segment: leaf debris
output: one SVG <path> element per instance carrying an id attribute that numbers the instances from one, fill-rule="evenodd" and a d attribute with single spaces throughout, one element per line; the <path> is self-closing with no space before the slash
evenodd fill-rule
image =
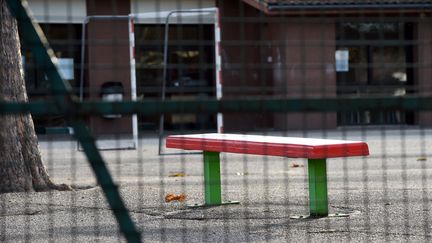
<path id="1" fill-rule="evenodd" d="M 185 177 L 188 175 L 186 173 L 180 172 L 175 172 L 170 174 L 169 173 L 168 177 Z"/>
<path id="2" fill-rule="evenodd" d="M 172 193 L 168 193 L 165 197 L 165 202 L 177 201 L 182 202 L 186 201 L 186 196 L 187 195 L 183 194 L 176 195 Z"/>

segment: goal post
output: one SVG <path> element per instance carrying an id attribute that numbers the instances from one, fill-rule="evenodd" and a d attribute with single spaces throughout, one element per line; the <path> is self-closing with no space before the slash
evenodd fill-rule
<path id="1" fill-rule="evenodd" d="M 214 28 L 214 61 L 215 65 L 214 69 L 215 79 L 216 99 L 221 100 L 223 95 L 222 88 L 222 68 L 221 49 L 220 45 L 221 39 L 220 20 L 219 9 L 215 7 L 211 8 L 186 9 L 166 11 L 162 11 L 138 13 L 132 13 L 128 15 L 100 15 L 88 16 L 83 20 L 82 27 L 81 56 L 80 93 L 80 100 L 83 101 L 84 97 L 84 80 L 86 40 L 86 27 L 90 20 L 128 20 L 128 30 L 130 65 L 131 98 L 132 102 L 137 100 L 136 60 L 135 57 L 135 25 L 137 21 L 145 19 L 149 20 L 164 20 L 165 27 L 163 71 L 161 101 L 166 101 L 167 70 L 168 66 L 168 51 L 170 19 L 174 17 L 190 18 L 203 17 L 207 17 L 204 22 L 213 24 Z M 97 141 L 98 149 L 135 149 L 138 145 L 138 119 L 136 114 L 132 114 L 132 133 L 131 142 L 124 145 L 117 143 L 103 146 L 101 141 Z M 162 113 L 159 120 L 159 136 L 158 155 L 167 154 L 162 152 L 164 136 L 164 116 Z M 223 113 L 217 113 L 217 133 L 223 133 Z"/>
<path id="2" fill-rule="evenodd" d="M 169 33 L 170 19 L 176 17 L 188 18 L 189 17 L 202 17 L 209 16 L 210 21 L 205 21 L 212 23 L 214 27 L 214 57 L 215 66 L 214 70 L 215 76 L 216 99 L 218 100 L 222 99 L 223 94 L 222 89 L 222 64 L 220 43 L 221 41 L 220 18 L 219 9 L 215 7 L 213 8 L 185 9 L 178 10 L 162 11 L 141 13 L 131 14 L 130 22 L 131 21 L 143 19 L 164 20 L 164 22 L 158 21 L 165 24 L 164 41 L 163 68 L 161 102 L 166 100 L 167 71 L 168 65 L 168 55 Z M 159 121 L 159 134 L 158 155 L 166 155 L 168 154 L 163 152 L 164 128 L 164 114 L 161 114 Z M 223 113 L 217 113 L 217 133 L 223 133 Z M 130 44 L 134 46 L 135 42 Z"/>

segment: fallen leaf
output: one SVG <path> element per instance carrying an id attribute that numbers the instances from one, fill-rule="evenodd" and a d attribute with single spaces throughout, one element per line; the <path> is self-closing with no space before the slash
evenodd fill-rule
<path id="1" fill-rule="evenodd" d="M 418 156 L 417 161 L 425 161 L 428 159 L 425 157 L 419 157 Z"/>
<path id="2" fill-rule="evenodd" d="M 247 172 L 237 172 L 236 175 L 242 176 L 249 175 L 249 173 Z"/>
<path id="3" fill-rule="evenodd" d="M 174 201 L 184 202 L 186 199 L 186 195 L 184 194 L 177 195 L 170 193 L 168 194 L 167 194 L 165 198 L 165 202 L 169 202 Z"/>
<path id="4" fill-rule="evenodd" d="M 304 167 L 305 166 L 300 164 L 294 163 L 293 163 L 289 166 L 292 168 Z"/>
<path id="5" fill-rule="evenodd" d="M 183 177 L 187 176 L 185 173 L 181 172 L 175 172 L 177 173 L 172 173 L 169 175 L 167 176 L 170 177 Z"/>

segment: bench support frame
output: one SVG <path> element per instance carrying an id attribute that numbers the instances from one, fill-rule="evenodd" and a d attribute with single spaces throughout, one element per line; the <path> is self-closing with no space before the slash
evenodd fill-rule
<path id="1" fill-rule="evenodd" d="M 221 186 L 220 163 L 220 152 L 212 152 L 204 151 L 203 159 L 204 161 L 204 181 L 205 203 L 208 205 L 219 205 L 222 203 L 221 190 Z"/>
<path id="2" fill-rule="evenodd" d="M 204 173 L 204 184 L 205 204 L 197 204 L 187 205 L 190 207 L 215 206 L 229 204 L 239 204 L 239 201 L 222 201 L 221 181 L 220 164 L 220 152 L 215 152 L 203 151 Z"/>
<path id="3" fill-rule="evenodd" d="M 310 216 L 313 217 L 324 217 L 328 216 L 328 199 L 327 182 L 326 163 L 326 159 L 308 159 L 308 166 L 309 188 L 309 194 Z"/>
<path id="4" fill-rule="evenodd" d="M 308 217 L 324 217 L 329 216 L 328 211 L 327 177 L 326 168 L 326 159 L 308 159 L 309 196 L 310 216 Z M 193 204 L 189 207 L 216 206 L 226 204 L 238 204 L 238 201 L 231 201 L 223 202 L 222 199 L 220 161 L 220 152 L 215 152 L 203 151 L 204 184 L 205 204 Z"/>

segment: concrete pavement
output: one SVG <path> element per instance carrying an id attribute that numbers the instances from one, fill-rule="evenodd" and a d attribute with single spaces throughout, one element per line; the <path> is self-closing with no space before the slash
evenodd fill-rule
<path id="1" fill-rule="evenodd" d="M 275 242 L 289 241 L 296 242 L 344 242 L 385 241 L 396 242 L 403 241 L 426 242 L 431 241 L 431 211 L 432 139 L 432 130 L 401 127 L 383 129 L 355 129 L 328 131 L 273 133 L 271 135 L 358 140 L 363 140 L 369 143 L 371 156 L 328 160 L 328 186 L 330 213 L 347 213 L 350 217 L 341 217 L 314 219 L 290 219 L 294 215 L 304 215 L 308 213 L 307 162 L 302 159 L 222 154 L 222 169 L 223 197 L 228 200 L 239 200 L 242 204 L 236 205 L 190 209 L 185 204 L 203 201 L 203 181 L 201 155 L 179 155 L 157 156 L 157 139 L 154 133 L 141 135 L 140 146 L 137 150 L 107 151 L 102 152 L 105 159 L 137 226 L 142 233 L 143 241 L 158 242 L 210 242 L 260 242 L 264 241 Z M 0 240 L 8 242 L 116 242 L 124 240 L 118 231 L 118 227 L 82 152 L 76 151 L 76 141 L 54 137 L 43 137 L 40 144 L 45 163 L 54 181 L 92 188 L 69 192 L 18 193 L 0 195 Z M 188 201 L 165 203 L 164 198 L 167 193 L 185 194 Z M 168 177 L 178 172 L 185 173 L 186 177 Z"/>

